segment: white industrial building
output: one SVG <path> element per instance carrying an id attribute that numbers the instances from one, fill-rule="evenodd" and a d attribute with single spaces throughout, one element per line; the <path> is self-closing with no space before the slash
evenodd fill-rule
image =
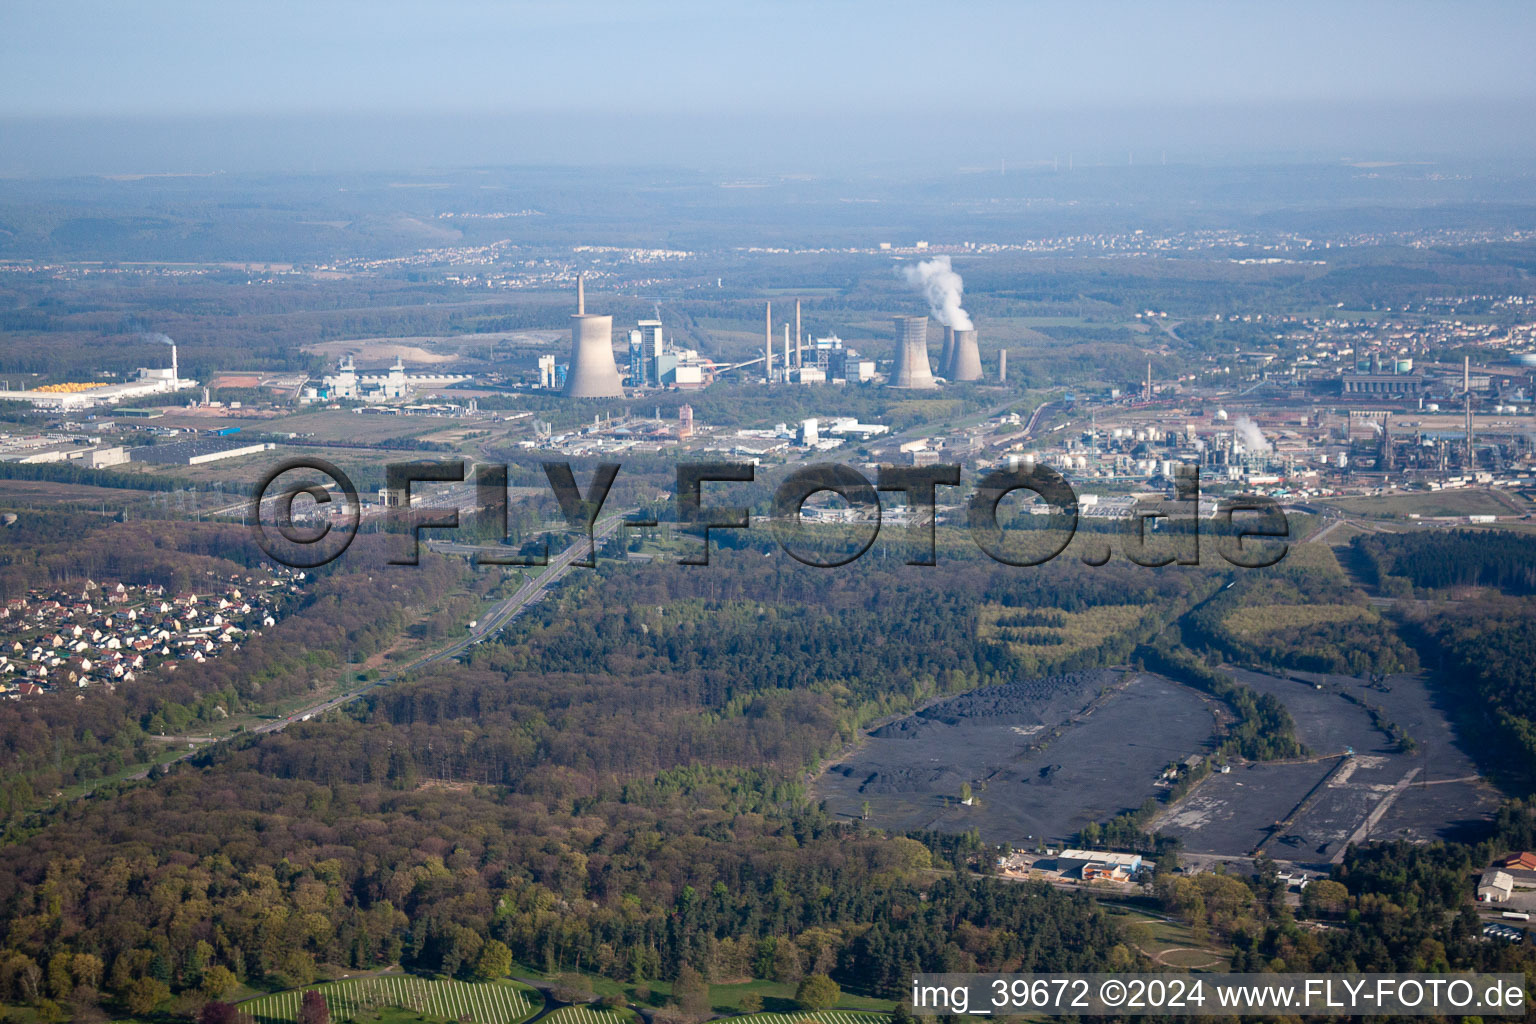
<path id="1" fill-rule="evenodd" d="M 1512 895 L 1514 882 L 1512 876 L 1501 870 L 1489 869 L 1481 876 L 1476 891 L 1477 900 L 1483 902 L 1496 902 L 1500 903 L 1508 901 Z"/>
<path id="2" fill-rule="evenodd" d="M 26 437 L 9 437 L 0 446 L 0 461 L 18 464 L 48 464 L 74 461 L 90 468 L 103 468 L 129 462 L 126 450 L 120 446 L 101 446 L 99 438 L 49 434 Z"/>
<path id="3" fill-rule="evenodd" d="M 406 398 L 415 390 L 445 387 L 470 380 L 469 375 L 407 373 L 400 357 L 384 374 L 358 374 L 353 357 L 349 355 L 340 361 L 336 372 L 322 378 L 321 387 L 307 387 L 303 395 L 308 402 L 323 399 L 380 402 Z"/>
<path id="4" fill-rule="evenodd" d="M 175 366 L 168 368 L 140 368 L 135 379 L 120 384 L 100 383 L 84 385 L 57 385 L 48 390 L 23 390 L 0 392 L 0 399 L 28 402 L 35 408 L 53 411 L 77 410 L 196 387 L 197 381 L 179 379 Z"/>

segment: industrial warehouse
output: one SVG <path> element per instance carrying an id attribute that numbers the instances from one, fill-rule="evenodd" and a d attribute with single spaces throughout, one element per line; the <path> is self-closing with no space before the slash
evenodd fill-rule
<path id="1" fill-rule="evenodd" d="M 34 389 L 8 390 L 0 394 L 6 400 L 27 402 L 36 409 L 61 412 L 91 408 L 154 395 L 165 394 L 196 387 L 197 381 L 180 379 L 175 344 L 162 334 L 155 338 L 170 347 L 170 366 L 166 368 L 139 368 L 135 379 L 124 383 L 72 382 L 44 385 Z"/>

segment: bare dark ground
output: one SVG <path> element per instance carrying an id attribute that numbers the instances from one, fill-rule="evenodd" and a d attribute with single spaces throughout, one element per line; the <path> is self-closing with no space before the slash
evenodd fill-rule
<path id="1" fill-rule="evenodd" d="M 1238 681 L 1283 701 L 1296 723 L 1298 736 L 1319 759 L 1309 764 L 1256 764 L 1208 780 L 1156 824 L 1157 829 L 1180 837 L 1190 852 L 1238 855 L 1252 850 L 1267 839 L 1264 851 L 1277 859 L 1323 865 L 1338 857 L 1345 844 L 1352 840 L 1463 838 L 1485 824 L 1499 800 L 1496 790 L 1477 778 L 1477 770 L 1421 676 L 1392 676 L 1384 690 L 1351 677 L 1295 673 L 1293 679 L 1232 670 Z M 1379 707 L 1383 718 L 1404 728 L 1418 746 L 1412 754 L 1399 751 L 1386 733 L 1372 725 L 1370 711 L 1345 697 Z M 1385 803 L 1375 820 L 1367 821 Z"/>
<path id="2" fill-rule="evenodd" d="M 925 829 L 957 832 L 976 827 L 988 841 L 1023 844 L 1030 838 L 1063 841 L 1085 825 L 1137 806 L 1159 791 L 1153 783 L 1166 765 L 1208 749 L 1215 722 L 1201 695 L 1156 675 L 1102 670 L 1026 681 L 959 696 L 872 732 L 858 751 L 828 771 L 816 784 L 816 793 L 839 815 L 857 817 L 867 799 L 872 825 L 894 831 Z M 970 782 L 980 804 L 968 808 L 958 802 L 962 783 Z"/>

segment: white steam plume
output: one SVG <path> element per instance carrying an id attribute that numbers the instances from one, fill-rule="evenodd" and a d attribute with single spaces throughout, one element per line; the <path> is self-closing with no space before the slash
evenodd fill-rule
<path id="1" fill-rule="evenodd" d="M 168 336 L 162 333 L 154 332 L 146 332 L 143 336 L 147 341 L 174 346 L 174 341 Z"/>
<path id="2" fill-rule="evenodd" d="M 940 323 L 957 330 L 972 330 L 973 324 L 968 314 L 961 306 L 963 283 L 961 276 L 952 269 L 950 256 L 940 255 L 932 259 L 899 268 L 899 272 L 907 282 L 922 291 L 929 305 L 931 316 Z"/>
<path id="3" fill-rule="evenodd" d="M 1248 416 L 1242 416 L 1234 423 L 1235 430 L 1246 451 L 1254 453 L 1271 451 L 1272 447 L 1258 426 Z"/>

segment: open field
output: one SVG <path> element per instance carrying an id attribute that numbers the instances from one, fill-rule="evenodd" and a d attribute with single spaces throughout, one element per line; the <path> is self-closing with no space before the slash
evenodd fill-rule
<path id="1" fill-rule="evenodd" d="M 504 357 L 511 349 L 530 349 L 547 350 L 568 338 L 566 332 L 557 330 L 516 330 L 445 336 L 381 337 L 327 341 L 302 346 L 302 351 L 318 355 L 333 362 L 348 354 L 353 356 L 360 370 L 387 366 L 399 357 L 406 365 L 432 366 L 452 361 L 461 356 L 483 359 L 492 354 Z"/>
<path id="2" fill-rule="evenodd" d="M 176 465 L 124 467 L 129 471 L 171 477 L 201 485 L 222 484 L 226 492 L 237 497 L 246 495 L 249 489 L 266 472 L 280 464 L 299 458 L 318 458 L 331 463 L 347 473 L 365 498 L 383 484 L 388 465 L 397 462 L 449 457 L 449 453 L 432 453 L 408 450 L 390 451 L 362 448 L 287 445 L 279 444 L 273 449 L 195 466 Z M 228 504 L 229 499 L 204 492 L 198 497 L 204 508 Z"/>
<path id="3" fill-rule="evenodd" d="M 626 1009 L 618 1009 L 580 1005 L 563 1007 L 554 1011 L 542 1019 L 550 1024 L 627 1024 L 635 1019 L 634 1013 Z"/>
<path id="4" fill-rule="evenodd" d="M 895 831 L 930 829 L 959 832 L 976 826 L 987 840 L 1025 843 L 1029 837 L 1065 839 L 1087 824 L 1135 807 L 1158 791 L 1153 783 L 1167 764 L 1204 750 L 1213 736 L 1213 718 L 1199 694 L 1157 676 L 1099 670 L 985 689 L 945 701 L 870 733 L 860 749 L 817 781 L 816 792 L 840 815 L 857 817 L 868 800 L 872 824 Z M 959 802 L 960 785 L 970 782 L 980 804 L 967 808 Z"/>
<path id="5" fill-rule="evenodd" d="M 797 1009 L 794 996 L 798 986 L 796 982 L 756 979 L 749 981 L 711 983 L 710 988 L 711 1009 L 719 1016 L 735 1016 L 743 1013 L 742 999 L 751 994 L 761 999 L 764 1012 L 756 1015 L 762 1017 L 792 1017 L 794 1022 L 816 1016 Z M 587 971 L 575 972 L 586 979 L 597 997 L 620 996 L 631 1004 L 659 1008 L 672 1001 L 672 983 L 664 980 L 648 980 L 642 983 L 616 981 Z M 895 1006 L 895 1000 L 844 991 L 832 1012 L 877 1014 L 883 1016 Z M 517 963 L 512 973 L 521 978 L 555 978 L 526 964 Z M 872 1019 L 866 1016 L 858 1018 L 862 1024 L 867 1024 Z"/>
<path id="6" fill-rule="evenodd" d="M 214 427 L 238 426 L 248 430 L 281 434 L 293 433 L 312 439 L 368 443 L 397 438 L 416 436 L 473 421 L 431 417 L 400 415 L 384 415 L 346 410 L 319 409 L 273 418 L 229 416 L 214 418 L 188 413 L 184 414 L 168 413 L 160 420 L 164 425 L 208 429 Z"/>
<path id="7" fill-rule="evenodd" d="M 1021 614 L 1018 609 L 997 605 L 985 605 L 978 609 L 978 639 L 1006 645 L 1020 666 L 1028 672 L 1047 656 L 1054 662 L 1084 650 L 1096 649 L 1111 637 L 1132 630 L 1157 609 L 1145 604 L 1120 605 L 1099 605 L 1077 612 L 1054 611 L 1044 614 Z"/>
<path id="8" fill-rule="evenodd" d="M 45 507 L 63 505 L 99 506 L 111 510 L 144 505 L 157 496 L 155 492 L 124 488 L 110 488 L 79 484 L 43 481 L 0 479 L 0 506 L 7 509 Z"/>
<path id="9" fill-rule="evenodd" d="M 329 360 L 337 360 L 346 355 L 354 356 L 360 368 L 372 368 L 374 364 L 387 365 L 397 358 L 408 364 L 429 365 L 450 361 L 454 357 L 429 350 L 441 339 L 421 337 L 373 338 L 331 341 L 302 346 L 302 351 L 320 355 Z"/>
<path id="10" fill-rule="evenodd" d="M 1349 605 L 1288 605 L 1272 604 L 1243 607 L 1229 615 L 1223 621 L 1224 628 L 1238 636 L 1260 635 L 1277 630 L 1318 625 L 1354 622 L 1364 618 L 1375 620 L 1375 613 L 1364 607 Z"/>
<path id="11" fill-rule="evenodd" d="M 733 1018 L 736 1024 L 798 1024 L 806 1020 L 814 1021 L 818 1024 L 872 1024 L 888 1019 L 883 1015 L 858 1011 L 836 1010 L 827 1011 L 784 1013 L 762 1013 Z"/>
<path id="12" fill-rule="evenodd" d="M 1507 516 L 1517 514 L 1509 502 L 1488 490 L 1467 488 L 1347 498 L 1337 498 L 1318 502 L 1336 507 L 1352 515 L 1369 516 L 1405 516 L 1415 515 L 1427 517 L 1479 515 L 1494 515 Z"/>
<path id="13" fill-rule="evenodd" d="M 429 980 L 407 975 L 381 975 L 333 982 L 262 996 L 240 1004 L 240 1009 L 253 1017 L 258 1024 L 276 1024 L 295 1021 L 304 990 L 318 990 L 325 999 L 333 1021 L 372 1021 L 377 1011 L 384 1008 L 406 1009 L 418 1015 L 453 1020 L 471 1019 L 480 1024 L 512 1024 L 533 1015 L 541 999 L 536 992 L 513 982 L 474 984 L 449 980 Z M 572 1019 L 561 1024 L 595 1024 L 599 1022 Z"/>

